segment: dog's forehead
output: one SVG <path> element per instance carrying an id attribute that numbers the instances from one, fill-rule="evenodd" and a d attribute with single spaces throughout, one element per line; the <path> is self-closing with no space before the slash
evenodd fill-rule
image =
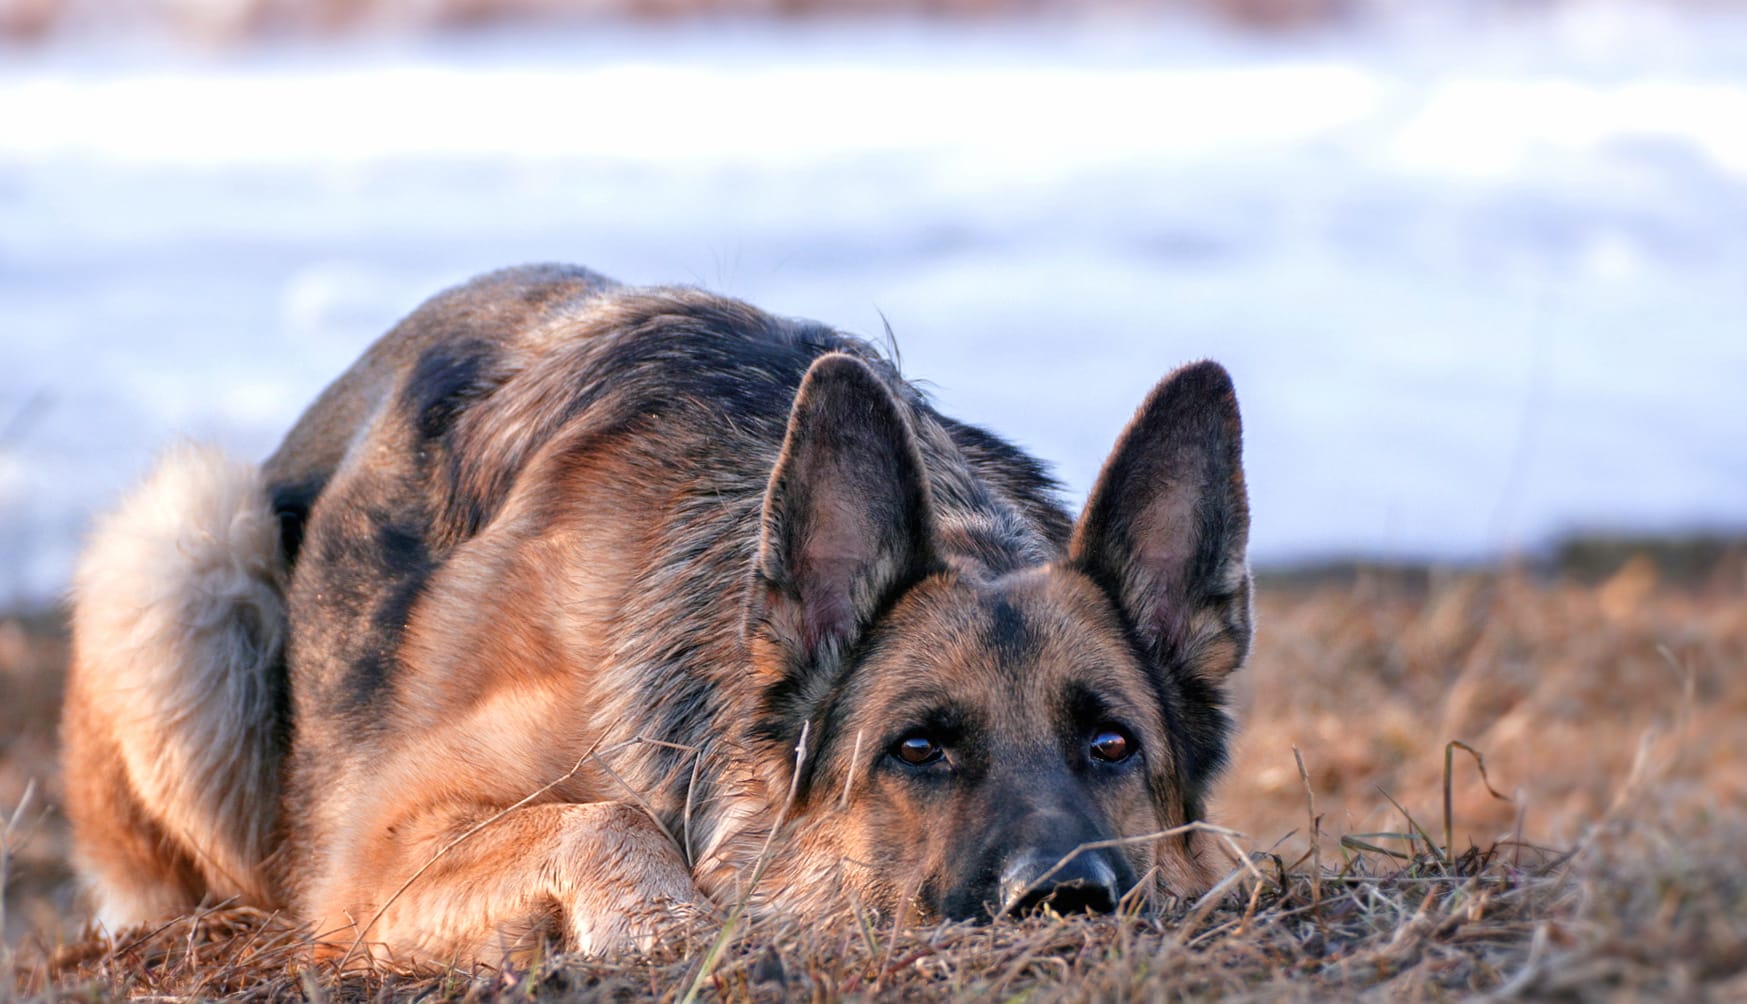
<path id="1" fill-rule="evenodd" d="M 1036 699 L 1079 687 L 1106 691 L 1114 698 L 1140 699 L 1145 693 L 1129 638 L 1110 600 L 1084 576 L 1053 566 L 1041 566 L 989 579 L 947 575 L 920 587 L 892 614 L 881 648 L 880 690 L 926 690 L 944 680 L 954 680 L 957 693 L 968 698 L 976 690 L 991 702 L 1036 704 Z"/>
<path id="2" fill-rule="evenodd" d="M 1040 566 L 969 586 L 979 613 L 986 650 L 1012 668 L 1063 666 L 1082 672 L 1090 665 L 1127 662 L 1130 656 L 1127 637 L 1112 604 L 1085 576 L 1051 566 Z"/>

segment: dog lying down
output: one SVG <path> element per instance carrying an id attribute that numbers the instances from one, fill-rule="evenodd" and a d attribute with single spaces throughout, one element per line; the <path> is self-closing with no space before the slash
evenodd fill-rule
<path id="1" fill-rule="evenodd" d="M 111 929 L 229 900 L 285 912 L 337 953 L 411 961 L 491 960 L 543 936 L 585 953 L 651 945 L 675 918 L 731 904 L 817 916 L 846 904 L 936 918 L 981 918 L 1033 909 L 1110 911 L 1126 899 L 1202 891 L 1222 865 L 1197 822 L 1227 750 L 1221 685 L 1249 651 L 1251 620 L 1239 411 L 1227 373 L 1205 361 L 1166 375 L 1119 438 L 1077 521 L 1065 513 L 1041 464 L 987 431 L 940 414 L 866 341 L 689 288 L 629 289 L 580 268 L 537 266 L 492 273 L 428 300 L 327 388 L 259 467 L 179 447 L 96 529 L 76 575 L 73 664 L 65 712 L 66 784 L 78 867 Z"/>

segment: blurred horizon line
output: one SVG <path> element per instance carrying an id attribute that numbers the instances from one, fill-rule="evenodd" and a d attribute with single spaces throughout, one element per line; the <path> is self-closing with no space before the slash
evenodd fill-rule
<path id="1" fill-rule="evenodd" d="M 168 41 L 223 48 L 284 39 L 321 40 L 373 35 L 389 37 L 457 33 L 506 26 L 616 24 L 662 25 L 731 18 L 767 21 L 814 21 L 841 18 L 875 21 L 919 18 L 961 22 L 1176 16 L 1198 18 L 1244 31 L 1273 33 L 1320 29 L 1386 15 L 1454 8 L 1469 16 L 1522 14 L 1592 6 L 1612 0 L 1241 0 L 138 0 L 126 4 L 97 0 L 0 0 L 0 42 L 26 46 L 125 34 L 148 34 Z M 1698 10 L 1747 9 L 1740 0 L 1637 0 L 1636 6 Z"/>

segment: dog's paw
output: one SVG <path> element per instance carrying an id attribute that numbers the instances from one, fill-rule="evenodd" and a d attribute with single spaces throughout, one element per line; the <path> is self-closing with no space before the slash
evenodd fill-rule
<path id="1" fill-rule="evenodd" d="M 650 954 L 663 947 L 681 947 L 712 926 L 713 913 L 691 888 L 688 879 L 685 890 L 656 895 L 647 901 L 618 910 L 600 910 L 589 907 L 571 910 L 566 938 L 572 950 L 589 956 L 602 957 L 629 954 Z"/>

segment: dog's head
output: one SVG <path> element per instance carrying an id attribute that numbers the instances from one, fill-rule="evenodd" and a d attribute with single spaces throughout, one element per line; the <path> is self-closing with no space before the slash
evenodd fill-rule
<path id="1" fill-rule="evenodd" d="M 1229 377 L 1212 362 L 1185 366 L 1158 383 L 1112 451 L 1062 556 L 1045 563 L 996 571 L 952 551 L 905 408 L 866 364 L 844 354 L 816 361 L 800 388 L 769 490 L 747 617 L 748 642 L 764 694 L 758 732 L 779 756 L 808 738 L 793 776 L 791 816 L 802 821 L 801 852 L 842 860 L 842 879 L 869 904 L 890 910 L 911 906 L 948 918 L 978 918 L 1048 902 L 1056 908 L 1108 910 L 1135 889 L 1188 894 L 1205 887 L 1212 864 L 1192 823 L 1227 752 L 1221 683 L 1246 657 L 1252 632 L 1239 414 Z"/>

